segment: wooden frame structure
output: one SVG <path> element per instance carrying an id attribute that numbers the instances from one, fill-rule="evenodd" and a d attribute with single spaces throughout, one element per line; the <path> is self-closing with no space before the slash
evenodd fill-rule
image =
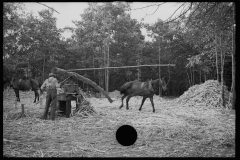
<path id="1" fill-rule="evenodd" d="M 94 68 L 90 68 L 74 69 L 69 69 L 64 71 L 70 72 L 75 71 L 79 71 L 94 70 L 100 70 L 104 69 L 106 70 L 111 69 L 115 69 L 128 68 L 132 68 L 147 67 L 159 67 L 159 76 L 160 78 L 160 74 L 161 70 L 160 72 L 160 67 L 166 66 L 164 67 L 168 67 L 172 66 L 170 67 L 175 67 L 175 64 L 154 64 L 150 65 L 145 65 L 129 66 L 114 67 L 110 67 Z M 106 91 L 108 92 L 108 84 L 107 87 Z M 161 93 L 160 92 L 159 96 L 163 95 Z M 160 88 L 159 86 L 159 91 L 161 91 Z M 160 57 L 159 58 L 160 60 Z"/>

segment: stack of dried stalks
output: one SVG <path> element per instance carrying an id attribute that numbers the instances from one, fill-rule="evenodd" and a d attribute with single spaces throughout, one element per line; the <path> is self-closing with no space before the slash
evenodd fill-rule
<path id="1" fill-rule="evenodd" d="M 199 105 L 203 105 L 208 107 L 211 106 L 218 107 L 222 107 L 222 88 L 220 83 L 215 80 L 209 80 L 204 83 L 199 85 L 195 85 L 191 87 L 181 96 L 179 98 L 177 101 L 177 103 L 178 103 L 189 106 Z M 224 86 L 224 98 L 227 107 L 231 106 L 229 99 L 230 94 L 229 93 L 226 86 Z"/>
<path id="2" fill-rule="evenodd" d="M 98 115 L 98 114 L 94 108 L 89 101 L 88 102 L 84 96 L 83 97 L 83 92 L 79 87 L 79 90 L 77 100 L 76 108 L 73 113 L 73 116 L 77 116 L 84 117 L 84 118 L 88 117 L 92 115 Z"/>

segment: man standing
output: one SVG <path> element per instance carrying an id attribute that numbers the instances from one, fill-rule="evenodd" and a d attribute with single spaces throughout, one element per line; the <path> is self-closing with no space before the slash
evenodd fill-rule
<path id="1" fill-rule="evenodd" d="M 40 118 L 46 120 L 47 118 L 48 111 L 51 104 L 51 106 L 50 119 L 53 120 L 55 119 L 55 114 L 57 107 L 57 88 L 60 88 L 64 81 L 63 81 L 59 83 L 58 82 L 57 78 L 56 80 L 56 75 L 52 73 L 49 73 L 49 78 L 45 80 L 41 87 L 41 90 L 45 89 L 46 87 L 47 91 L 46 100 L 46 104 L 44 112 L 42 117 Z"/>

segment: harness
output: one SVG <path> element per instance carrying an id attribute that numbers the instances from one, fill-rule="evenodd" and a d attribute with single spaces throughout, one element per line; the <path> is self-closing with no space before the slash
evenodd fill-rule
<path id="1" fill-rule="evenodd" d="M 48 82 L 46 86 L 46 88 L 47 90 L 56 89 L 56 86 L 52 86 L 52 83 L 53 79 L 50 80 L 48 77 L 48 81 L 46 82 Z"/>
<path id="2" fill-rule="evenodd" d="M 46 86 L 47 90 L 54 89 L 56 89 L 56 87 L 48 86 L 47 87 Z"/>
<path id="3" fill-rule="evenodd" d="M 151 80 L 150 80 L 148 85 L 148 89 L 152 92 L 154 92 L 154 90 L 151 83 L 153 81 Z M 144 91 L 143 89 L 139 91 L 131 94 L 128 96 L 133 96 Z M 142 82 L 141 85 L 141 89 L 143 87 L 146 82 Z"/>

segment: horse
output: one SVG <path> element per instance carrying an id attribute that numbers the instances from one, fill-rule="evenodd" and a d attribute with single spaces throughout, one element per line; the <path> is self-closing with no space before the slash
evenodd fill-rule
<path id="1" fill-rule="evenodd" d="M 149 80 L 145 82 L 141 82 L 137 80 L 127 82 L 122 85 L 119 90 L 122 96 L 121 101 L 122 99 L 122 103 L 119 108 L 120 110 L 123 106 L 123 101 L 127 96 L 126 103 L 126 109 L 128 110 L 129 108 L 128 103 L 131 97 L 137 96 L 141 96 L 143 97 L 141 105 L 139 109 L 140 112 L 147 97 L 148 98 L 149 98 L 151 102 L 153 110 L 154 113 L 155 111 L 153 100 L 153 95 L 159 93 L 159 79 L 155 79 L 157 80 Z M 165 91 L 167 90 L 167 86 L 165 81 L 163 77 L 160 81 L 160 87 Z"/>
<path id="2" fill-rule="evenodd" d="M 22 79 L 12 78 L 10 83 L 10 87 L 12 87 L 15 93 L 17 100 L 18 101 L 20 102 L 19 91 L 27 91 L 31 90 L 34 91 L 35 94 L 35 98 L 33 103 L 37 102 L 35 101 L 38 100 L 39 102 L 39 95 L 38 90 L 40 90 L 40 93 L 41 95 L 42 93 L 41 89 L 40 89 L 41 85 L 37 80 L 33 79 Z"/>

